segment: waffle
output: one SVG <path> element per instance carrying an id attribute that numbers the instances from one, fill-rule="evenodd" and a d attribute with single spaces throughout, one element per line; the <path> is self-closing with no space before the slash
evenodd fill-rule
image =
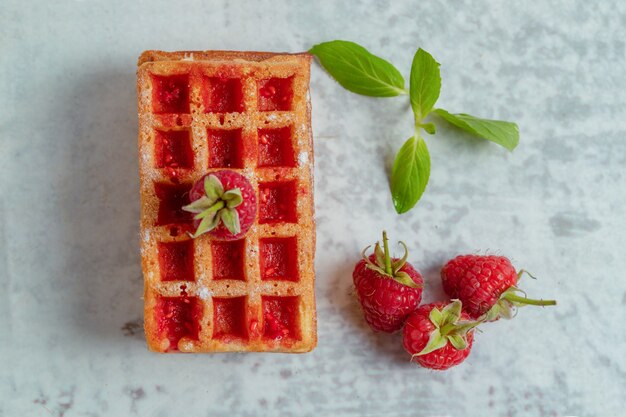
<path id="1" fill-rule="evenodd" d="M 144 278 L 144 324 L 148 348 L 158 352 L 271 351 L 278 352 L 307 352 L 315 347 L 317 338 L 314 287 L 315 230 L 313 196 L 313 155 L 308 88 L 311 57 L 307 54 L 283 54 L 221 51 L 187 52 L 145 51 L 138 60 L 139 152 L 141 209 L 141 249 Z M 257 192 L 257 217 L 243 239 L 231 241 L 218 240 L 209 234 L 191 240 L 192 216 L 181 208 L 189 202 L 189 192 L 194 182 L 209 172 L 230 169 L 245 176 Z"/>

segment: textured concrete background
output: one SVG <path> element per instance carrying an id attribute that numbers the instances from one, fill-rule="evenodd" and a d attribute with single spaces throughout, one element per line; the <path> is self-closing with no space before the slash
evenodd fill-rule
<path id="1" fill-rule="evenodd" d="M 333 2 L 241 1 L 210 2 L 34 1 L 3 0 L 0 13 L 0 416 L 175 416 L 264 415 L 393 416 L 622 416 L 626 407 L 626 277 L 626 138 L 626 3 L 619 1 L 582 1 L 357 2 L 349 6 Z M 147 352 L 140 326 L 142 311 L 138 237 L 138 189 L 136 140 L 135 61 L 142 49 L 216 49 L 301 51 L 318 42 L 339 38 L 357 41 L 395 63 L 407 75 L 413 53 L 420 46 L 431 52 L 442 65 L 441 107 L 520 123 L 521 144 L 514 154 L 441 125 L 436 136 L 427 138 L 432 158 L 432 179 L 423 200 L 411 213 L 397 217 L 391 205 L 385 172 L 390 156 L 411 133 L 412 119 L 406 102 L 401 99 L 369 99 L 344 92 L 316 64 L 312 81 L 316 161 L 316 199 L 318 228 L 317 291 L 319 314 L 319 347 L 308 355 L 235 354 L 161 356 Z M 351 271 L 361 248 L 377 239 L 382 228 L 412 248 L 410 261 L 426 275 L 426 301 L 443 298 L 437 271 L 446 260 L 461 252 L 496 252 L 505 254 L 540 278 L 522 283 L 530 295 L 558 298 L 557 309 L 523 309 L 514 321 L 493 323 L 477 336 L 472 355 L 462 366 L 441 374 L 410 365 L 397 337 L 369 333 L 351 296 Z"/>

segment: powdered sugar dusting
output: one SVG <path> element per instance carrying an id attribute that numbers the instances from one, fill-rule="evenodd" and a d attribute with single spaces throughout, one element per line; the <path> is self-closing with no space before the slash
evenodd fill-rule
<path id="1" fill-rule="evenodd" d="M 202 299 L 203 300 L 207 300 L 212 294 L 210 290 L 206 287 L 205 286 L 201 286 L 198 290 L 198 297 Z"/>
<path id="2" fill-rule="evenodd" d="M 191 351 L 194 347 L 194 345 L 192 341 L 186 340 L 181 340 L 178 345 L 179 349 L 183 352 L 187 352 Z"/>
<path id="3" fill-rule="evenodd" d="M 298 161 L 300 165 L 300 166 L 304 166 L 308 161 L 309 159 L 308 152 L 304 151 L 302 152 L 300 152 L 298 156 Z"/>
<path id="4" fill-rule="evenodd" d="M 150 239 L 150 231 L 149 229 L 145 229 L 143 233 L 143 241 L 146 243 L 148 243 Z"/>

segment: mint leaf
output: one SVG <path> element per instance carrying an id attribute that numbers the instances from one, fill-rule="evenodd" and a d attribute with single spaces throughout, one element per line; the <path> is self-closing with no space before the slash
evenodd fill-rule
<path id="1" fill-rule="evenodd" d="M 352 92 L 363 95 L 377 97 L 391 97 L 406 94 L 404 78 L 398 70 L 389 62 L 372 54 L 360 45 L 348 41 L 336 40 L 319 44 L 312 47 L 309 52 L 317 57 L 321 64 L 340 85 Z"/>
<path id="2" fill-rule="evenodd" d="M 410 77 L 410 95 L 411 105 L 417 121 L 419 122 L 424 119 L 434 106 L 440 94 L 441 82 L 439 63 L 427 52 L 420 48 L 415 54 L 413 60 Z"/>
<path id="3" fill-rule="evenodd" d="M 505 121 L 482 119 L 464 113 L 452 114 L 443 109 L 435 109 L 434 112 L 450 123 L 474 135 L 488 140 L 498 144 L 504 147 L 512 152 L 519 143 L 519 131 L 518 126 L 514 123 Z"/>
<path id="4" fill-rule="evenodd" d="M 411 136 L 404 144 L 396 156 L 392 169 L 391 180 L 391 188 L 392 198 L 396 211 L 400 214 L 408 211 L 417 203 L 424 191 L 428 182 L 430 171 L 430 156 L 424 140 L 420 137 Z"/>
<path id="5" fill-rule="evenodd" d="M 425 123 L 427 124 L 422 124 L 420 125 L 425 131 L 431 135 L 434 135 L 436 132 L 436 127 L 434 123 Z"/>

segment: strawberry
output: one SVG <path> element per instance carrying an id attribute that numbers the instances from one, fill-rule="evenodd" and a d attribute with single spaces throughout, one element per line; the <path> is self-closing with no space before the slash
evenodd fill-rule
<path id="1" fill-rule="evenodd" d="M 357 297 L 362 307 L 366 321 L 373 330 L 391 333 L 400 329 L 406 317 L 417 308 L 421 300 L 423 280 L 421 276 L 406 260 L 408 256 L 407 246 L 402 242 L 398 242 L 405 248 L 405 255 L 400 259 L 390 257 L 386 232 L 383 232 L 383 250 L 377 241 L 374 252 L 368 258 L 365 254 L 369 246 L 362 252 L 363 259 L 358 262 L 353 272 L 353 279 L 356 290 Z"/>
<path id="2" fill-rule="evenodd" d="M 412 360 L 424 367 L 437 370 L 444 370 L 462 363 L 469 355 L 472 347 L 474 328 L 481 322 L 470 320 L 470 316 L 462 309 L 462 303 L 458 300 L 454 300 L 448 304 L 440 302 L 421 306 L 408 317 L 403 330 L 403 344 L 406 351 L 412 355 Z"/>
<path id="3" fill-rule="evenodd" d="M 547 306 L 556 304 L 555 300 L 535 300 L 516 294 L 522 291 L 516 286 L 524 270 L 516 271 L 507 257 L 500 256 L 463 255 L 448 261 L 441 271 L 444 291 L 451 297 L 460 299 L 469 315 L 475 319 L 485 315 L 485 321 L 493 321 L 500 317 L 511 318 L 516 307 L 527 305 Z"/>
<path id="4" fill-rule="evenodd" d="M 249 181 L 241 174 L 228 170 L 222 170 L 205 175 L 195 183 L 190 192 L 191 204 L 184 206 L 184 210 L 195 214 L 194 218 L 196 230 L 192 237 L 195 238 L 205 233 L 210 232 L 212 236 L 226 240 L 238 239 L 244 235 L 253 223 L 256 215 L 256 195 Z"/>

